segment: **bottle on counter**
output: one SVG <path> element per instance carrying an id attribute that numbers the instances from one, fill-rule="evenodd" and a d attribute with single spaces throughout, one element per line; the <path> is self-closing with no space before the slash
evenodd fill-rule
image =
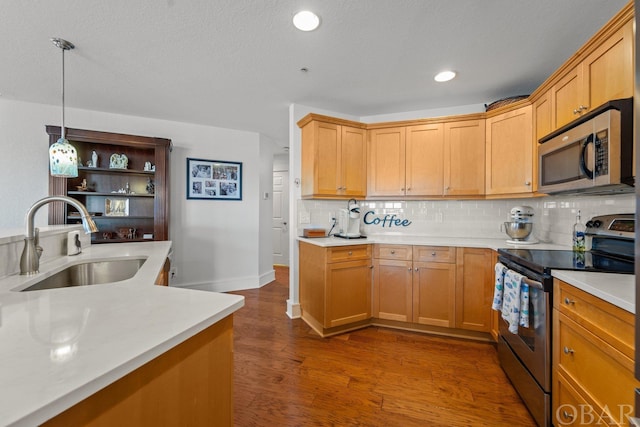
<path id="1" fill-rule="evenodd" d="M 573 227 L 573 251 L 578 252 L 585 252 L 586 248 L 586 227 L 581 221 L 581 215 L 579 209 L 576 216 L 576 222 Z"/>

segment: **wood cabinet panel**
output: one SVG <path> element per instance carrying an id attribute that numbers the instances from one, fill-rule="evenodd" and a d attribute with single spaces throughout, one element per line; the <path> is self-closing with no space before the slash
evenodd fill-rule
<path id="1" fill-rule="evenodd" d="M 322 120 L 307 117 L 300 122 L 302 135 L 301 154 L 301 197 L 338 198 L 364 197 L 366 193 L 366 133 L 363 127 L 352 126 L 331 122 L 331 118 L 323 116 Z"/>
<path id="2" fill-rule="evenodd" d="M 486 125 L 486 194 L 510 194 L 531 193 L 533 189 L 533 151 L 534 147 L 532 127 L 532 105 L 528 105 L 488 119 Z"/>
<path id="3" fill-rule="evenodd" d="M 534 137 L 534 146 L 537 146 L 538 141 L 543 137 L 551 133 L 553 129 L 552 116 L 551 95 L 550 91 L 547 91 L 533 103 L 533 107 Z M 534 158 L 537 157 L 537 149 L 534 152 Z"/>
<path id="4" fill-rule="evenodd" d="M 492 257 L 490 249 L 457 248 L 456 302 L 455 307 L 456 319 L 455 326 L 462 329 L 486 332 L 491 332 L 491 305 L 493 297 Z"/>
<path id="5" fill-rule="evenodd" d="M 456 247 L 432 246 L 413 246 L 413 257 L 414 261 L 431 262 L 454 263 L 456 262 Z"/>
<path id="6" fill-rule="evenodd" d="M 455 290 L 456 268 L 455 264 L 427 262 L 414 262 L 413 293 L 413 321 L 417 323 L 445 327 L 453 327 L 455 323 Z"/>
<path id="7" fill-rule="evenodd" d="M 373 317 L 390 320 L 405 322 L 412 322 L 413 300 L 412 279 L 413 277 L 411 260 L 394 259 L 374 259 L 374 282 Z"/>
<path id="8" fill-rule="evenodd" d="M 406 245 L 397 245 L 379 244 L 375 244 L 374 247 L 374 258 L 379 258 L 393 260 L 406 260 L 411 261 L 413 258 L 413 247 Z"/>
<path id="9" fill-rule="evenodd" d="M 626 416 L 634 413 L 635 390 L 640 384 L 634 377 L 634 315 L 584 292 L 562 281 L 554 279 L 553 347 L 553 403 L 554 413 L 559 421 L 564 421 L 562 410 L 577 401 L 584 404 L 586 408 L 597 416 L 601 416 L 606 425 L 628 425 Z"/>
<path id="10" fill-rule="evenodd" d="M 406 144 L 405 138 L 406 132 L 405 127 L 394 127 L 396 128 L 375 129 L 370 131 L 369 138 L 368 153 L 369 157 L 368 168 L 369 169 L 367 196 L 404 196 L 406 189 L 405 172 Z"/>
<path id="11" fill-rule="evenodd" d="M 327 250 L 329 255 L 328 260 L 329 263 L 346 261 L 357 260 L 369 260 L 371 257 L 371 245 L 352 245 L 348 246 L 334 247 Z"/>
<path id="12" fill-rule="evenodd" d="M 583 70 L 581 66 L 578 66 L 568 72 L 559 82 L 555 84 L 551 90 L 552 102 L 552 113 L 554 120 L 554 129 L 557 129 L 572 121 L 578 117 L 579 111 L 576 110 L 581 106 L 585 106 L 586 102 L 583 98 Z"/>
<path id="13" fill-rule="evenodd" d="M 48 427 L 65 426 L 92 426 L 141 425 L 168 426 L 187 425 L 196 426 L 233 426 L 233 321 L 231 315 L 220 321 L 101 390 L 43 424 Z"/>
<path id="14" fill-rule="evenodd" d="M 631 97 L 633 93 L 633 22 L 629 21 L 596 49 L 582 62 L 586 106 L 590 110 L 610 100 Z"/>
<path id="15" fill-rule="evenodd" d="M 365 320 L 371 318 L 371 260 L 366 260 L 328 264 L 328 270 L 326 288 L 326 314 L 325 327 L 329 328 Z"/>
<path id="16" fill-rule="evenodd" d="M 431 125 L 409 126 L 406 130 L 406 195 L 411 196 L 439 196 L 443 195 L 444 163 L 444 124 L 432 124 Z"/>
<path id="17" fill-rule="evenodd" d="M 485 185 L 485 120 L 468 120 L 466 121 L 444 123 L 444 144 L 445 148 L 444 161 L 444 194 L 448 196 L 473 196 L 484 195 Z"/>

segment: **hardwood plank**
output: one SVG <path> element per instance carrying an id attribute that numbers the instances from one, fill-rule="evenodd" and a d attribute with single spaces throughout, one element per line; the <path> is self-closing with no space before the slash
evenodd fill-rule
<path id="1" fill-rule="evenodd" d="M 536 426 L 534 422 L 500 367 L 494 344 L 435 336 L 380 327 L 371 327 L 322 339 L 300 319 L 289 320 L 285 314 L 288 292 L 288 268 L 276 266 L 276 280 L 260 289 L 234 292 L 245 296 L 245 307 L 234 314 L 234 420 L 236 426 L 451 426 Z"/>

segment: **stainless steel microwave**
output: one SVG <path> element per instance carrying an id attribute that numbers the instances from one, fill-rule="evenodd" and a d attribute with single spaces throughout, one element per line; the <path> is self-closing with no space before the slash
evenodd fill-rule
<path id="1" fill-rule="evenodd" d="M 628 98 L 608 102 L 539 140 L 538 153 L 539 191 L 548 194 L 568 192 L 600 193 L 625 192 L 633 191 L 634 180 L 633 99 Z"/>

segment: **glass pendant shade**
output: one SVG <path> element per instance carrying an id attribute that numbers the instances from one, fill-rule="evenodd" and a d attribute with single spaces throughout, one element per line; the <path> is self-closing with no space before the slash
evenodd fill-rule
<path id="1" fill-rule="evenodd" d="M 56 177 L 73 178 L 78 176 L 78 163 L 76 150 L 69 142 L 66 138 L 61 137 L 57 142 L 51 145 L 49 149 L 50 167 L 50 174 Z"/>
<path id="2" fill-rule="evenodd" d="M 78 176 L 78 158 L 76 150 L 65 137 L 64 112 L 65 102 L 65 86 L 64 51 L 76 48 L 72 43 L 60 38 L 52 38 L 51 40 L 55 46 L 61 49 L 62 53 L 62 115 L 61 136 L 56 143 L 52 144 L 49 149 L 50 169 L 51 176 L 66 178 L 74 178 Z"/>

